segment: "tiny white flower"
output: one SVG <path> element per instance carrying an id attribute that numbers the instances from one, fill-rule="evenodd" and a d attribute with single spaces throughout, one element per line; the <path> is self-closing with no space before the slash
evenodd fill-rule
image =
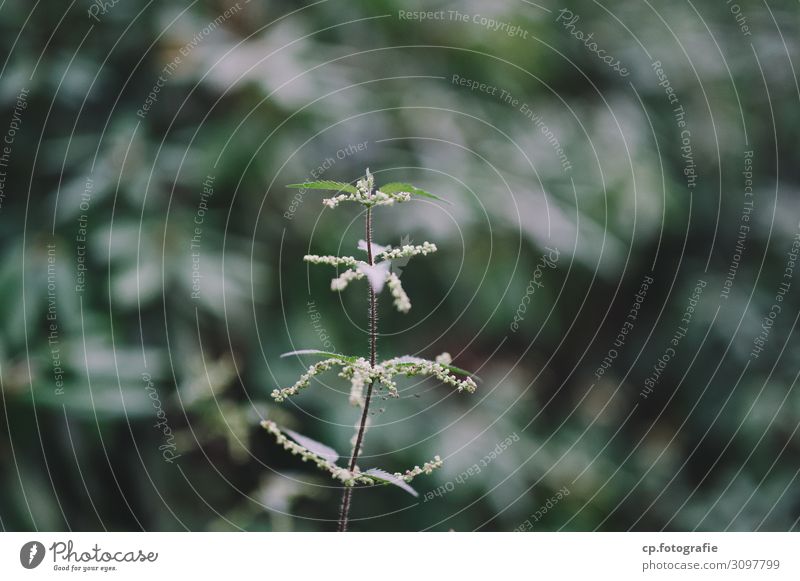
<path id="1" fill-rule="evenodd" d="M 345 289 L 351 281 L 360 279 L 364 277 L 363 273 L 357 271 L 353 269 L 349 269 L 345 271 L 337 278 L 332 279 L 331 284 L 331 290 L 336 291 L 341 291 Z"/>
<path id="2" fill-rule="evenodd" d="M 394 304 L 399 312 L 406 313 L 411 309 L 411 303 L 409 298 L 402 287 L 401 281 L 400 280 L 395 273 L 389 273 L 387 279 L 387 283 L 391 293 L 394 298 Z"/>

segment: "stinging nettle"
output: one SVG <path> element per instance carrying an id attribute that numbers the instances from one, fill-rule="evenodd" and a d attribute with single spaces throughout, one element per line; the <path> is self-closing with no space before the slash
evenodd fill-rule
<path id="1" fill-rule="evenodd" d="M 356 486 L 395 485 L 417 497 L 416 491 L 408 484 L 417 476 L 430 473 L 443 464 L 439 456 L 403 472 L 391 472 L 378 468 L 363 470 L 357 464 L 368 425 L 368 412 L 374 391 L 379 389 L 385 397 L 399 397 L 395 377 L 430 376 L 460 392 L 474 393 L 476 386 L 472 374 L 454 366 L 449 353 L 442 353 L 432 361 L 406 355 L 377 362 L 377 296 L 388 287 L 395 309 L 406 314 L 411 308 L 411 302 L 401 284 L 398 266 L 404 266 L 413 256 L 425 256 L 438 250 L 430 241 L 420 245 L 402 244 L 398 247 L 380 245 L 373 242 L 372 211 L 379 206 L 389 206 L 411 200 L 414 196 L 442 200 L 436 196 L 406 183 L 389 183 L 376 190 L 373 176 L 367 168 L 365 177 L 352 184 L 327 180 L 288 185 L 292 188 L 333 191 L 336 195 L 323 199 L 324 206 L 333 209 L 343 202 L 355 202 L 365 208 L 365 239 L 359 241 L 357 249 L 366 255 L 365 259 L 352 256 L 331 256 L 305 255 L 306 263 L 346 268 L 331 283 L 331 291 L 342 292 L 353 282 L 367 279 L 369 315 L 369 357 L 364 357 L 307 349 L 287 353 L 282 356 L 305 355 L 323 358 L 308 368 L 292 386 L 273 390 L 271 395 L 278 404 L 309 387 L 316 376 L 335 368 L 339 370 L 339 376 L 350 382 L 349 403 L 361 410 L 352 441 L 350 458 L 346 465 L 340 467 L 338 453 L 330 447 L 287 429 L 281 429 L 274 421 L 266 420 L 261 424 L 285 450 L 329 473 L 331 477 L 344 485 L 338 527 L 339 532 L 347 530 L 352 493 Z"/>

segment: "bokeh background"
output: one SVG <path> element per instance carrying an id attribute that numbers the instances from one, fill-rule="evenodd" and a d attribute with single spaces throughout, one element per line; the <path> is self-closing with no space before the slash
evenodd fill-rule
<path id="1" fill-rule="evenodd" d="M 307 252 L 354 254 L 363 223 L 355 206 L 323 210 L 320 193 L 289 190 L 284 185 L 312 178 L 352 181 L 371 168 L 379 182 L 409 181 L 450 202 L 419 201 L 376 212 L 376 242 L 434 241 L 440 252 L 405 265 L 402 278 L 414 306 L 407 316 L 381 308 L 380 355 L 452 353 L 456 365 L 477 371 L 482 380 L 476 395 L 458 394 L 432 382 L 406 381 L 399 400 L 377 401 L 361 464 L 399 471 L 441 454 L 444 468 L 415 482 L 418 499 L 392 487 L 356 491 L 353 530 L 787 530 L 798 527 L 798 291 L 792 250 L 800 219 L 798 192 L 798 2 L 791 0 L 720 2 L 475 2 L 217 1 L 0 2 L 0 185 L 0 491 L 0 525 L 5 530 L 328 530 L 335 528 L 341 489 L 275 445 L 258 423 L 266 417 L 346 453 L 358 411 L 347 404 L 348 386 L 332 373 L 292 402 L 277 405 L 268 396 L 275 387 L 290 385 L 313 359 L 279 356 L 299 347 L 365 354 L 365 289 L 357 284 L 340 295 L 328 291 L 333 270 L 303 264 Z M 414 22 L 399 11 L 441 11 L 441 18 Z M 599 50 L 619 61 L 626 74 L 600 60 Z M 536 268 L 555 251 L 555 265 Z"/>

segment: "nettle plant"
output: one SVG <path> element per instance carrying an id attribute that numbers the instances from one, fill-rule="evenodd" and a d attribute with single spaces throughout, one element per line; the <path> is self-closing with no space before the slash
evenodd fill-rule
<path id="1" fill-rule="evenodd" d="M 397 248 L 373 243 L 373 212 L 375 208 L 409 201 L 415 196 L 442 200 L 436 196 L 406 183 L 389 183 L 376 190 L 373 176 L 367 168 L 366 176 L 353 185 L 334 181 L 320 181 L 288 185 L 292 188 L 335 191 L 337 195 L 323 200 L 324 205 L 333 209 L 343 202 L 354 202 L 363 206 L 365 217 L 365 239 L 358 242 L 358 249 L 365 254 L 365 260 L 349 256 L 329 256 L 305 255 L 306 263 L 326 265 L 345 269 L 331 281 L 331 291 L 342 292 L 353 282 L 367 279 L 369 331 L 369 357 L 339 354 L 311 349 L 293 351 L 282 356 L 303 355 L 323 358 L 308 368 L 292 386 L 274 390 L 271 396 L 279 403 L 309 387 L 316 376 L 332 369 L 339 369 L 339 376 L 350 382 L 349 403 L 361 409 L 351 444 L 352 448 L 349 460 L 344 467 L 338 464 L 339 454 L 331 448 L 290 430 L 281 428 L 270 420 L 263 421 L 262 426 L 275 437 L 278 444 L 304 461 L 310 461 L 344 485 L 338 524 L 338 531 L 347 531 L 353 489 L 358 486 L 395 485 L 417 497 L 416 491 L 408 484 L 422 474 L 429 474 L 443 463 L 438 455 L 424 464 L 402 472 L 391 472 L 376 467 L 361 471 L 357 463 L 369 422 L 370 402 L 378 391 L 385 398 L 399 398 L 395 377 L 430 376 L 459 391 L 475 392 L 476 384 L 471 373 L 454 366 L 448 353 L 442 353 L 432 361 L 408 355 L 377 361 L 378 321 L 378 296 L 385 287 L 391 292 L 394 307 L 401 313 L 409 312 L 411 303 L 401 283 L 397 266 L 405 265 L 411 257 L 430 254 L 438 249 L 428 241 L 420 245 L 402 244 Z"/>

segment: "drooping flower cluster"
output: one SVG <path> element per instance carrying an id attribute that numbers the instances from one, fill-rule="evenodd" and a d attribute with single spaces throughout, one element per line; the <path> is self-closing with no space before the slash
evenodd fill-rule
<path id="1" fill-rule="evenodd" d="M 313 264 L 323 264 L 337 267 L 344 266 L 348 268 L 331 281 L 331 291 L 341 291 L 346 289 L 350 282 L 367 277 L 375 292 L 380 292 L 386 284 L 393 297 L 393 304 L 399 312 L 406 313 L 411 309 L 411 302 L 403 288 L 398 274 L 392 271 L 392 261 L 405 259 L 406 263 L 413 256 L 421 255 L 425 256 L 438 250 L 436 245 L 427 241 L 420 245 L 406 245 L 396 248 L 376 244 L 372 244 L 373 257 L 376 263 L 372 265 L 351 256 L 311 255 L 304 256 L 304 261 Z M 367 251 L 366 241 L 359 240 L 358 246 L 360 250 Z"/>
<path id="2" fill-rule="evenodd" d="M 387 283 L 390 291 L 394 299 L 393 303 L 399 312 L 406 313 L 410 310 L 411 306 L 410 299 L 402 287 L 399 277 L 395 273 L 390 273 L 387 278 Z"/>
<path id="3" fill-rule="evenodd" d="M 298 456 L 304 462 L 313 462 L 317 467 L 330 473 L 333 478 L 348 486 L 359 484 L 369 485 L 410 483 L 418 476 L 424 474 L 429 475 L 444 464 L 438 455 L 432 460 L 424 463 L 422 467 L 416 466 L 403 472 L 396 472 L 392 474 L 379 469 L 371 469 L 363 472 L 357 465 L 352 472 L 336 463 L 338 456 L 333 450 L 308 438 L 300 436 L 289 431 L 285 434 L 274 421 L 264 420 L 260 425 L 274 436 L 277 443 L 293 455 Z M 299 443 L 296 439 L 302 439 L 303 444 Z"/>
<path id="4" fill-rule="evenodd" d="M 433 361 L 410 356 L 396 357 L 377 364 L 373 367 L 364 357 L 355 358 L 342 355 L 328 354 L 333 356 L 311 365 L 308 369 L 292 386 L 273 390 L 271 395 L 276 402 L 282 402 L 309 386 L 313 377 L 337 365 L 342 368 L 339 376 L 351 382 L 350 402 L 355 405 L 361 405 L 364 384 L 373 382 L 386 389 L 387 395 L 391 397 L 399 397 L 394 377 L 400 375 L 408 377 L 417 376 L 431 376 L 450 386 L 455 387 L 457 391 L 466 391 L 473 394 L 477 386 L 475 382 L 469 375 L 461 379 L 457 375 L 460 371 L 444 361 L 450 361 L 450 355 L 444 352 Z"/>
<path id="5" fill-rule="evenodd" d="M 316 363 L 308 368 L 308 369 L 291 387 L 282 389 L 275 389 L 270 395 L 279 403 L 284 401 L 287 397 L 295 395 L 303 389 L 308 387 L 312 378 L 321 373 L 330 369 L 335 365 L 342 365 L 342 360 L 338 358 L 334 357 Z"/>
<path id="6" fill-rule="evenodd" d="M 409 483 L 413 478 L 422 474 L 430 475 L 433 470 L 441 467 L 443 463 L 438 455 L 430 462 L 425 462 L 422 467 L 416 466 L 412 469 L 406 471 L 402 476 Z"/>
<path id="7" fill-rule="evenodd" d="M 280 430 L 275 422 L 268 420 L 261 421 L 261 426 L 274 436 L 277 443 L 292 454 L 299 456 L 304 462 L 311 461 L 318 467 L 328 471 L 337 479 L 343 481 L 352 479 L 352 474 L 348 471 L 338 466 L 333 462 L 313 452 L 289 438 Z"/>
<path id="8" fill-rule="evenodd" d="M 453 372 L 453 368 L 448 364 L 438 362 L 410 356 L 404 356 L 384 361 L 381 365 L 385 372 L 391 376 L 404 375 L 408 377 L 417 376 L 432 376 L 445 384 L 456 388 L 458 392 L 465 391 L 473 394 L 477 388 L 475 381 L 468 375 L 463 379 L 459 379 Z M 441 354 L 437 359 L 445 360 L 449 358 L 449 354 Z"/>

